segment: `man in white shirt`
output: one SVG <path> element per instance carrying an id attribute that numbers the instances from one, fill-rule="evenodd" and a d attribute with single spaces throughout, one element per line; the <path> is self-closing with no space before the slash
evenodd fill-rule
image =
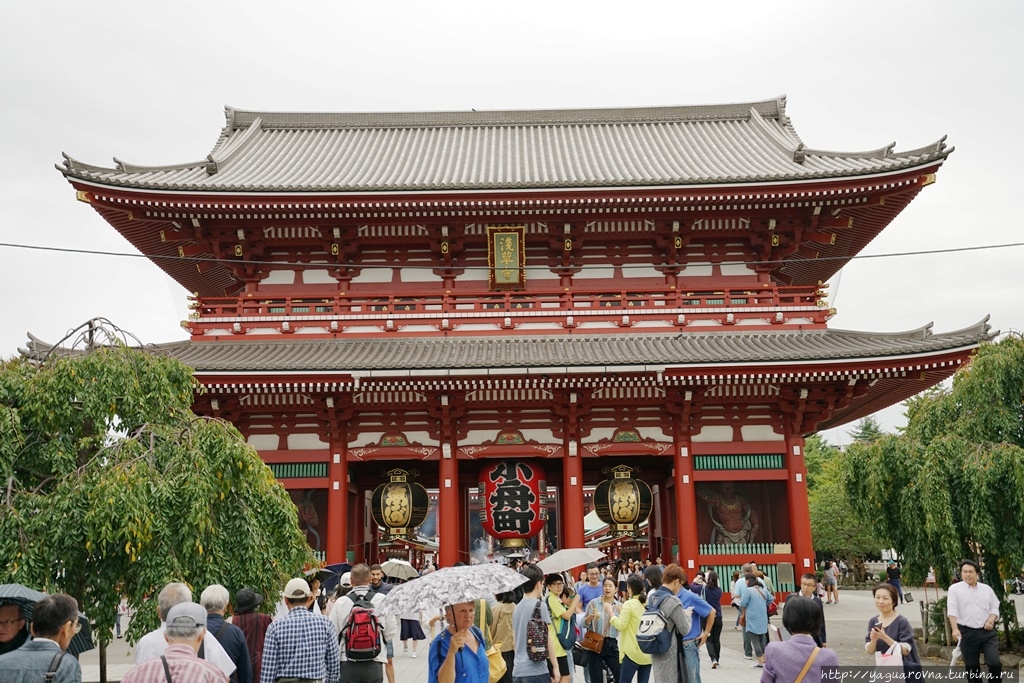
<path id="1" fill-rule="evenodd" d="M 140 639 L 135 648 L 135 663 L 139 664 L 158 658 L 166 651 L 168 644 L 164 634 L 167 615 L 170 609 L 177 604 L 193 602 L 191 590 L 184 583 L 170 583 L 165 586 L 158 596 L 158 612 L 162 625 L 157 629 L 146 634 Z M 234 673 L 236 666 L 214 635 L 206 631 L 202 647 L 202 658 L 219 668 L 229 677 Z"/>
<path id="2" fill-rule="evenodd" d="M 343 638 L 343 631 L 354 605 L 353 597 L 369 597 L 372 607 L 377 608 L 384 599 L 384 593 L 374 592 L 370 585 L 371 578 L 370 567 L 361 563 L 352 567 L 350 574 L 352 588 L 350 592 L 337 600 L 328 617 L 335 627 L 341 641 L 340 645 L 342 664 L 342 680 L 353 683 L 380 683 L 383 679 L 385 666 L 388 662 L 386 643 L 382 643 L 381 651 L 372 662 L 353 662 L 347 661 L 345 644 Z M 379 617 L 382 622 L 385 641 L 394 641 L 399 635 L 395 616 Z"/>
<path id="3" fill-rule="evenodd" d="M 971 560 L 963 560 L 960 565 L 961 581 L 950 586 L 947 592 L 947 610 L 953 638 L 959 641 L 966 670 L 972 679 L 980 678 L 980 654 L 984 655 L 990 679 L 999 680 L 1001 673 L 1001 665 L 998 648 L 998 636 L 994 628 L 999 616 L 999 601 L 991 587 L 979 581 L 979 566 Z"/>

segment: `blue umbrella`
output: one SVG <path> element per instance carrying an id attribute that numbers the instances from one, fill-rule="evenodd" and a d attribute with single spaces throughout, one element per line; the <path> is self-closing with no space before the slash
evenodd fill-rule
<path id="1" fill-rule="evenodd" d="M 322 587 L 328 595 L 336 589 L 343 574 L 351 570 L 351 564 L 347 563 L 330 564 L 325 566 L 325 569 L 334 573 L 321 582 Z"/>

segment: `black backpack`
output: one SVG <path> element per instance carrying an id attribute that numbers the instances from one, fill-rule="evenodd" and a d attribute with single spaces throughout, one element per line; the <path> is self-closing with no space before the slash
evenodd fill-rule
<path id="1" fill-rule="evenodd" d="M 530 619 L 527 626 L 527 652 L 528 656 L 531 661 L 546 661 L 548 658 L 548 627 L 541 615 L 541 599 L 538 599 Z"/>

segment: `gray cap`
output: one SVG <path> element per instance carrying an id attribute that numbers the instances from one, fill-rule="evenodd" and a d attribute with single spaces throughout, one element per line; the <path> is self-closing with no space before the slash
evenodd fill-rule
<path id="1" fill-rule="evenodd" d="M 207 623 L 207 611 L 202 605 L 192 602 L 180 603 L 170 608 L 167 615 L 166 624 L 169 626 L 188 628 L 199 626 L 205 627 Z"/>

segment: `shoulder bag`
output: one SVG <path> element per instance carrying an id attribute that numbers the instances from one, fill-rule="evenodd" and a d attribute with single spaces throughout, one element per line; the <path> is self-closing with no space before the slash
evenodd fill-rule
<path id="1" fill-rule="evenodd" d="M 581 644 L 581 648 L 589 652 L 600 654 L 603 648 L 605 637 L 607 636 L 610 619 L 604 619 L 605 623 L 604 633 L 600 634 L 595 631 L 588 628 L 583 637 Z"/>
<path id="2" fill-rule="evenodd" d="M 802 683 L 802 682 L 821 649 L 820 647 L 815 647 L 805 663 L 798 676 L 794 681 L 794 683 Z"/>

